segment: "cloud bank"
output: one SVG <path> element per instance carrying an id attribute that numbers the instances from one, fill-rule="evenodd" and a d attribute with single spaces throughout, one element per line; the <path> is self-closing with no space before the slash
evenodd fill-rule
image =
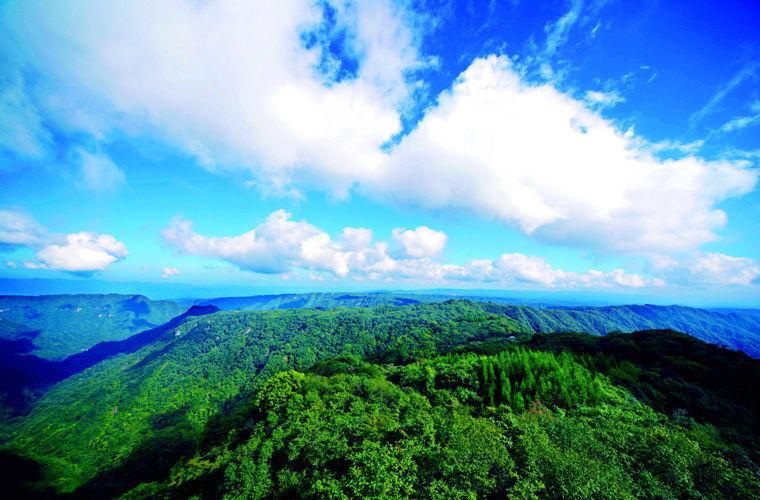
<path id="1" fill-rule="evenodd" d="M 163 232 L 165 242 L 178 253 L 225 260 L 244 270 L 270 274 L 286 274 L 296 272 L 308 272 L 312 278 L 324 279 L 324 275 L 362 280 L 404 281 L 436 283 L 479 281 L 503 285 L 524 285 L 554 288 L 617 287 L 662 286 L 662 280 L 627 273 L 620 268 L 607 272 L 592 270 L 581 273 L 564 271 L 551 266 L 543 258 L 513 253 L 504 254 L 497 258 L 472 260 L 461 265 L 446 263 L 434 258 L 443 251 L 447 238 L 446 233 L 423 226 L 413 229 L 396 228 L 391 235 L 404 248 L 403 257 L 393 257 L 389 244 L 383 241 L 374 242 L 371 230 L 364 228 L 344 228 L 339 238 L 333 239 L 328 233 L 305 221 L 294 221 L 289 213 L 279 210 L 270 215 L 257 227 L 240 235 L 223 237 L 201 235 L 194 230 L 192 222 L 181 218 L 175 218 Z"/>

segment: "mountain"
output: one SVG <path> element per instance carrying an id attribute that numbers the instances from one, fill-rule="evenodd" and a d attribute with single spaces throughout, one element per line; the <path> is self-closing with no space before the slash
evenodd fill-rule
<path id="1" fill-rule="evenodd" d="M 594 307 L 586 306 L 558 306 L 544 307 L 515 305 L 513 299 L 488 296 L 463 296 L 462 300 L 489 303 L 489 310 L 509 317 L 517 321 L 524 327 L 539 333 L 566 332 L 581 332 L 596 335 L 605 335 L 612 332 L 629 332 L 651 329 L 670 329 L 689 334 L 705 341 L 747 353 L 760 359 L 760 309 L 724 309 L 712 310 L 678 306 L 640 305 L 627 305 Z M 212 304 L 223 310 L 265 310 L 303 308 L 329 309 L 340 307 L 366 307 L 380 305 L 403 305 L 450 301 L 452 296 L 436 294 L 383 292 L 367 294 L 321 293 L 266 295 L 246 297 L 234 297 L 181 301 L 185 305 L 195 304 L 204 305 Z"/>
<path id="2" fill-rule="evenodd" d="M 172 301 L 154 301 L 139 295 L 110 295 L 0 296 L 0 339 L 13 342 L 26 340 L 32 344 L 23 344 L 30 349 L 15 350 L 51 360 L 58 360 L 87 349 L 100 342 L 124 339 L 138 332 L 162 324 L 186 310 Z M 23 347 L 16 344 L 1 344 L 5 352 Z"/>
<path id="3" fill-rule="evenodd" d="M 406 305 L 442 301 L 451 299 L 447 296 L 429 295 L 414 296 L 407 294 L 400 294 L 389 292 L 382 292 L 358 294 L 323 292 L 308 293 L 264 295 L 241 297 L 224 297 L 198 300 L 194 299 L 177 302 L 187 305 L 213 305 L 223 310 L 269 310 L 302 308 L 329 309 L 339 307 L 368 307 L 380 305 Z"/>
<path id="4" fill-rule="evenodd" d="M 337 293 L 324 292 L 156 301 L 137 295 L 68 295 L 25 297 L 0 297 L 0 350 L 26 353 L 49 359 L 60 359 L 87 349 L 99 342 L 125 339 L 131 335 L 164 323 L 193 305 L 213 305 L 223 310 L 263 310 L 305 308 L 327 309 L 341 307 L 368 307 L 382 305 L 408 305 L 452 300 L 453 290 L 439 293 L 411 292 Z M 616 331 L 627 332 L 649 329 L 672 329 L 686 333 L 706 341 L 745 352 L 755 357 L 760 357 L 760 310 L 746 309 L 702 309 L 679 306 L 641 305 L 592 306 L 518 305 L 513 297 L 489 295 L 461 295 L 461 299 L 479 302 L 489 302 L 502 305 L 499 312 L 519 321 L 523 326 L 542 333 L 561 331 L 582 332 L 601 335 Z M 24 340 L 30 340 L 34 348 L 26 351 Z"/>
<path id="5" fill-rule="evenodd" d="M 600 337 L 574 334 L 536 335 L 522 323 L 508 316 L 503 305 L 450 301 L 441 303 L 320 310 L 229 311 L 183 318 L 139 350 L 115 355 L 51 387 L 29 414 L 4 427 L 5 450 L 0 460 L 8 470 L 20 470 L 18 487 L 46 495 L 67 491 L 83 497 L 230 496 L 444 496 L 561 496 L 750 497 L 758 485 L 758 407 L 753 388 L 760 384 L 760 361 L 666 330 Z"/>
<path id="6" fill-rule="evenodd" d="M 489 310 L 506 315 L 538 333 L 566 332 L 581 332 L 596 335 L 605 335 L 612 332 L 628 332 L 651 329 L 670 329 L 686 333 L 706 342 L 742 351 L 756 358 L 760 358 L 760 317 L 757 310 L 714 311 L 680 306 L 633 305 L 598 307 L 578 307 L 534 308 L 519 306 L 487 306 Z"/>
<path id="7" fill-rule="evenodd" d="M 180 325 L 186 318 L 208 314 L 219 311 L 215 306 L 193 306 L 184 313 L 162 325 L 139 333 L 122 340 L 101 342 L 86 350 L 67 357 L 61 360 L 50 360 L 25 353 L 31 348 L 31 343 L 26 339 L 18 341 L 0 341 L 6 343 L 5 352 L 0 352 L 0 400 L 4 412 L 10 416 L 24 411 L 33 402 L 35 394 L 43 393 L 46 387 L 82 371 L 104 360 L 120 354 L 131 353 L 154 342 L 166 333 Z M 10 344 L 24 344 L 14 347 Z"/>

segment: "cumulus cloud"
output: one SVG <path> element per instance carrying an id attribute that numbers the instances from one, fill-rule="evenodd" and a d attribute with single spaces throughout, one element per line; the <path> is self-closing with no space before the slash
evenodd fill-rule
<path id="1" fill-rule="evenodd" d="M 446 234 L 423 226 L 413 229 L 396 228 L 391 236 L 405 248 L 404 256 L 399 258 L 391 255 L 387 241 L 372 242 L 372 232 L 363 228 L 345 228 L 338 239 L 332 239 L 329 234 L 305 221 L 294 221 L 289 213 L 280 210 L 273 213 L 259 226 L 239 236 L 221 237 L 204 236 L 194 231 L 191 222 L 180 218 L 173 220 L 163 233 L 166 243 L 180 253 L 222 259 L 246 270 L 262 273 L 283 273 L 288 276 L 297 271 L 307 272 L 312 279 L 324 279 L 325 274 L 340 278 L 439 283 L 479 281 L 504 285 L 526 285 L 552 288 L 619 287 L 659 286 L 664 283 L 660 280 L 627 273 L 620 269 L 607 272 L 592 270 L 583 273 L 567 272 L 553 267 L 541 258 L 519 254 L 505 254 L 496 259 L 476 259 L 460 265 L 442 262 L 432 258 L 440 253 L 446 242 Z"/>
<path id="2" fill-rule="evenodd" d="M 37 248 L 37 260 L 24 262 L 23 267 L 27 269 L 45 269 L 60 270 L 77 273 L 83 273 L 101 271 L 113 263 L 126 257 L 128 253 L 125 245 L 111 235 L 83 232 L 61 235 L 51 234 L 28 213 L 18 210 L 0 210 L 0 246 Z M 11 269 L 18 266 L 10 261 L 5 264 Z"/>
<path id="3" fill-rule="evenodd" d="M 374 191 L 387 198 L 432 208 L 461 207 L 514 225 L 544 242 L 572 244 L 603 251 L 640 253 L 669 252 L 693 249 L 716 238 L 716 231 L 726 222 L 726 214 L 714 206 L 723 199 L 749 192 L 756 185 L 757 173 L 735 162 L 707 162 L 695 157 L 662 161 L 641 145 L 633 131 L 619 131 L 614 124 L 550 85 L 527 85 L 506 58 L 493 56 L 476 60 L 417 125 L 389 154 L 385 171 L 373 179 Z"/>
<path id="4" fill-rule="evenodd" d="M 640 275 L 627 273 L 622 269 L 617 268 L 607 272 L 592 270 L 581 273 L 563 271 L 548 264 L 543 258 L 512 253 L 513 254 L 503 254 L 494 264 L 495 269 L 499 272 L 502 279 L 511 279 L 515 281 L 542 285 L 578 288 L 587 287 L 611 287 L 615 286 L 628 287 L 663 286 L 666 282 L 657 278 L 646 278 Z"/>
<path id="5" fill-rule="evenodd" d="M 402 246 L 406 255 L 413 258 L 434 257 L 441 253 L 447 241 L 447 235 L 441 231 L 431 229 L 425 226 L 421 226 L 413 230 L 400 228 L 394 229 L 392 235 L 393 239 Z"/>
<path id="6" fill-rule="evenodd" d="M 18 50 L 31 50 L 37 69 L 48 81 L 52 102 L 74 102 L 79 114 L 59 113 L 57 118 L 64 123 L 69 115 L 104 137 L 112 130 L 157 137 L 196 156 L 207 169 L 245 168 L 259 188 L 287 194 L 301 186 L 321 188 L 342 196 L 354 189 L 386 201 L 432 208 L 460 209 L 503 221 L 543 242 L 576 246 L 594 251 L 645 254 L 692 251 L 715 239 L 727 216 L 717 205 L 725 199 L 749 192 L 757 183 L 757 174 L 740 163 L 704 161 L 689 151 L 678 160 L 663 160 L 632 130 L 621 130 L 582 99 L 575 99 L 549 84 L 528 84 L 503 56 L 476 58 L 408 133 L 400 136 L 403 111 L 414 94 L 413 72 L 423 64 L 412 15 L 392 1 L 360 2 L 329 1 L 336 15 L 325 16 L 320 6 L 306 0 L 203 2 L 168 0 L 113 3 L 71 0 L 52 4 L 42 1 L 17 2 L 5 7 L 8 35 L 20 41 Z M 562 18 L 546 27 L 547 37 L 541 61 L 558 53 L 574 26 L 589 22 L 595 7 L 574 0 Z M 313 239 L 312 258 L 325 268 L 346 270 L 347 263 L 330 248 L 340 242 Z M 699 121 L 713 110 L 729 91 L 756 75 L 754 65 L 737 74 L 693 119 Z M 259 258 L 253 267 L 265 270 L 287 267 L 275 259 Z M 242 234 L 239 240 L 211 239 L 209 245 L 236 247 L 251 238 Z M 613 102 L 616 98 L 591 91 L 587 97 L 598 104 Z M 340 44 L 345 56 L 337 59 L 328 47 Z M 340 67 L 344 58 L 356 63 L 356 70 Z M 242 260 L 230 248 L 229 260 Z"/>
<path id="7" fill-rule="evenodd" d="M 113 263 L 126 257 L 128 253 L 126 246 L 111 235 L 105 234 L 101 235 L 89 232 L 81 232 L 65 235 L 65 241 L 60 244 L 49 244 L 36 253 L 39 262 L 26 263 L 28 268 L 39 268 L 59 270 L 75 273 L 91 273 L 103 270 Z"/>
<path id="8" fill-rule="evenodd" d="M 6 8 L 7 19 L 26 19 L 34 22 L 9 23 L 9 32 L 36 54 L 33 59 L 53 82 L 55 100 L 76 102 L 78 108 L 100 117 L 101 135 L 119 126 L 161 137 L 197 156 L 202 164 L 215 170 L 234 163 L 257 167 L 255 174 L 275 190 L 292 180 L 294 172 L 337 191 L 346 190 L 358 175 L 376 167 L 381 158 L 380 146 L 402 127 L 397 109 L 408 99 L 407 75 L 419 64 L 414 34 L 403 20 L 412 15 L 390 0 L 367 2 L 326 1 L 336 14 L 328 22 L 319 3 L 306 0 L 283 0 L 278 2 L 145 0 L 107 5 L 100 1 L 70 1 L 51 5 L 45 1 L 17 3 Z M 325 61 L 339 62 L 330 54 L 331 34 L 346 34 L 338 40 L 346 57 L 357 61 L 357 72 L 339 80 Z"/>
<path id="9" fill-rule="evenodd" d="M 91 153 L 82 149 L 78 149 L 76 153 L 80 164 L 80 174 L 82 186 L 93 191 L 103 192 L 108 191 L 115 191 L 127 181 L 124 172 L 106 155 L 99 153 Z"/>
<path id="10" fill-rule="evenodd" d="M 181 274 L 181 273 L 177 268 L 173 267 L 165 267 L 161 269 L 161 277 L 165 279 Z"/>
<path id="11" fill-rule="evenodd" d="M 688 285 L 736 285 L 743 286 L 757 284 L 760 280 L 760 262 L 751 258 L 732 256 L 716 252 L 694 252 L 689 254 L 676 256 L 660 255 L 650 257 L 650 267 L 652 271 L 667 276 L 669 280 Z"/>
<path id="12" fill-rule="evenodd" d="M 4 246 L 32 246 L 41 243 L 46 233 L 45 229 L 30 215 L 22 211 L 9 209 L 5 210 L 0 210 L 0 247 Z"/>
<path id="13" fill-rule="evenodd" d="M 331 240 L 329 235 L 316 227 L 304 221 L 293 221 L 290 214 L 283 210 L 278 210 L 267 217 L 265 221 L 256 228 L 241 235 L 229 237 L 206 237 L 195 232 L 191 221 L 180 218 L 175 219 L 163 232 L 164 239 L 172 247 L 182 253 L 224 259 L 244 269 L 261 273 L 279 273 L 287 271 L 294 265 L 303 266 L 320 271 L 328 271 L 340 276 L 345 276 L 348 272 L 347 253 L 343 251 L 339 243 Z"/>
<path id="14" fill-rule="evenodd" d="M 696 275 L 698 280 L 703 283 L 730 285 L 749 285 L 757 282 L 760 277 L 760 263 L 753 259 L 726 255 L 721 253 L 704 253 L 698 257 L 691 267 L 692 273 Z"/>

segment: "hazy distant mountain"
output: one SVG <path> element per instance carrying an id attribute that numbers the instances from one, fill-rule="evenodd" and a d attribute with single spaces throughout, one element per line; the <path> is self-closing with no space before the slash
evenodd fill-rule
<path id="1" fill-rule="evenodd" d="M 124 339 L 136 333 L 164 323 L 187 309 L 169 301 L 154 301 L 139 295 L 110 295 L 103 295 L 0 296 L 0 339 L 11 341 L 25 339 L 31 342 L 31 348 L 23 351 L 47 359 L 60 359 L 87 349 L 100 342 Z"/>

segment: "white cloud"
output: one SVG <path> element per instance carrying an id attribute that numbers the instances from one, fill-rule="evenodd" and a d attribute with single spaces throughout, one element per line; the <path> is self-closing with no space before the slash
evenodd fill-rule
<path id="1" fill-rule="evenodd" d="M 686 143 L 675 140 L 664 140 L 654 143 L 648 143 L 647 141 L 639 140 L 637 146 L 645 150 L 647 150 L 655 154 L 664 153 L 679 153 L 683 155 L 692 155 L 698 152 L 704 145 L 705 141 L 703 140 L 697 140 Z"/>
<path id="2" fill-rule="evenodd" d="M 661 286 L 665 284 L 663 280 L 655 278 L 646 278 L 637 274 L 629 274 L 620 268 L 607 272 L 590 270 L 583 273 L 569 272 L 552 267 L 543 258 L 513 253 L 511 254 L 504 254 L 494 263 L 494 267 L 501 273 L 501 279 L 542 285 L 554 287 L 576 288 L 591 287 L 612 287 L 617 286 L 638 288 L 648 286 Z"/>
<path id="3" fill-rule="evenodd" d="M 362 250 L 369 247 L 373 238 L 373 234 L 371 230 L 366 228 L 357 228 L 347 227 L 343 229 L 341 238 L 343 247 L 349 250 Z"/>
<path id="4" fill-rule="evenodd" d="M 625 102 L 626 99 L 617 91 L 610 91 L 606 92 L 600 91 L 586 91 L 584 99 L 587 104 L 593 108 L 608 108 L 620 103 Z"/>
<path id="5" fill-rule="evenodd" d="M 176 218 L 164 231 L 164 237 L 168 245 L 181 253 L 225 260 L 243 269 L 261 273 L 277 273 L 290 277 L 293 272 L 305 271 L 309 277 L 323 279 L 326 274 L 339 278 L 363 279 L 425 283 L 456 283 L 475 281 L 504 285 L 533 286 L 553 288 L 624 287 L 658 286 L 664 283 L 660 280 L 625 273 L 621 268 L 608 272 L 590 270 L 584 273 L 568 272 L 552 267 L 541 258 L 519 254 L 505 254 L 495 260 L 477 259 L 460 265 L 440 262 L 432 257 L 440 253 L 446 241 L 445 233 L 425 227 L 409 230 L 395 229 L 391 235 L 406 248 L 405 257 L 398 258 L 391 256 L 387 242 L 372 242 L 370 230 L 359 228 L 345 228 L 339 240 L 333 240 L 327 233 L 305 221 L 293 221 L 287 212 L 281 210 L 273 213 L 258 227 L 239 236 L 225 237 L 211 237 L 200 235 L 193 230 L 191 222 Z"/>
<path id="6" fill-rule="evenodd" d="M 32 246 L 41 243 L 45 235 L 45 229 L 30 215 L 22 211 L 21 210 L 0 210 L 0 245 L 21 246 Z"/>
<path id="7" fill-rule="evenodd" d="M 663 161 L 651 154 L 631 131 L 624 132 L 576 100 L 547 85 L 530 85 L 523 83 L 506 58 L 493 56 L 475 61 L 421 121 L 389 154 L 387 167 L 371 181 L 375 193 L 388 199 L 432 208 L 459 207 L 510 223 L 544 242 L 571 244 L 603 251 L 641 253 L 668 252 L 692 249 L 716 238 L 715 231 L 725 224 L 726 214 L 714 206 L 723 199 L 749 192 L 756 184 L 758 174 L 739 163 L 704 161 L 694 157 Z"/>
<path id="8" fill-rule="evenodd" d="M 760 123 L 760 113 L 755 115 L 747 116 L 743 116 L 737 117 L 727 122 L 719 129 L 723 132 L 730 132 L 740 130 L 755 124 Z"/>
<path id="9" fill-rule="evenodd" d="M 569 32 L 578 20 L 584 4 L 582 0 L 573 0 L 571 4 L 571 8 L 561 17 L 557 21 L 546 26 L 547 37 L 544 52 L 545 56 L 552 56 L 567 40 Z"/>
<path id="10" fill-rule="evenodd" d="M 170 246 L 182 253 L 224 259 L 246 270 L 263 273 L 279 273 L 284 272 L 294 265 L 320 271 L 327 271 L 339 276 L 345 276 L 348 272 L 348 252 L 343 251 L 339 243 L 331 240 L 328 234 L 304 221 L 291 221 L 291 215 L 283 210 L 278 210 L 267 217 L 265 221 L 256 228 L 241 235 L 230 237 L 206 237 L 193 231 L 192 222 L 179 218 L 175 219 L 163 232 L 164 239 Z"/>
<path id="11" fill-rule="evenodd" d="M 161 277 L 165 279 L 181 274 L 180 270 L 174 267 L 165 267 L 161 269 Z"/>
<path id="12" fill-rule="evenodd" d="M 412 16 L 391 1 L 359 2 L 330 1 L 337 11 L 335 33 L 346 32 L 344 50 L 360 63 L 356 76 L 335 82 L 317 70 L 323 57 L 330 57 L 321 43 L 327 29 L 319 5 L 308 0 L 283 0 L 279 2 L 146 0 L 114 4 L 73 0 L 52 5 L 44 1 L 20 3 L 6 7 L 7 19 L 23 19 L 28 22 L 9 23 L 9 32 L 35 53 L 34 59 L 50 80 L 54 101 L 73 102 L 88 115 L 100 116 L 100 136 L 117 127 L 162 138 L 198 156 L 201 163 L 216 170 L 231 164 L 245 164 L 272 189 L 284 188 L 295 176 L 337 191 L 345 190 L 360 177 L 378 167 L 381 145 L 401 129 L 398 109 L 410 95 L 405 79 L 419 64 L 414 33 L 404 21 Z M 310 49 L 304 47 L 302 35 L 313 30 L 317 43 Z"/>
<path id="13" fill-rule="evenodd" d="M 298 187 L 318 187 L 343 196 L 353 189 L 390 201 L 432 208 L 463 209 L 513 225 L 541 241 L 605 252 L 654 253 L 690 251 L 716 238 L 727 217 L 716 205 L 727 198 L 747 193 L 756 185 L 757 173 L 730 161 L 708 162 L 692 155 L 676 160 L 660 160 L 631 129 L 625 132 L 580 101 L 548 85 L 528 85 L 503 57 L 492 56 L 475 60 L 414 128 L 388 151 L 387 146 L 401 129 L 401 115 L 416 87 L 408 75 L 422 64 L 412 15 L 391 1 L 363 2 L 332 1 L 337 13 L 335 30 L 325 26 L 321 11 L 307 0 L 284 0 L 279 2 L 148 0 L 119 3 L 69 1 L 52 4 L 42 1 L 19 2 L 6 7 L 6 19 L 25 19 L 24 23 L 9 23 L 10 34 L 36 55 L 37 69 L 49 80 L 50 102 L 76 103 L 78 127 L 85 122 L 89 132 L 106 138 L 111 130 L 154 136 L 194 154 L 207 169 L 246 168 L 260 189 L 293 194 Z M 590 22 L 601 5 L 573 1 L 564 16 L 548 27 L 544 59 L 558 52 L 572 28 Z M 337 61 L 324 51 L 324 36 L 345 31 L 345 51 L 359 62 L 356 75 L 335 81 Z M 340 244 L 314 237 L 311 253 L 317 267 L 345 269 L 344 257 L 327 247 Z M 715 107 L 726 93 L 755 74 L 753 67 L 741 71 L 712 102 Z M 302 34 L 311 31 L 319 34 L 312 48 L 304 48 Z M 287 266 L 271 260 L 261 269 L 280 269 Z M 223 239 L 211 239 L 214 245 L 231 244 Z M 64 122 L 69 113 L 55 115 Z"/>
<path id="14" fill-rule="evenodd" d="M 736 117 L 730 120 L 720 127 L 720 131 L 725 132 L 731 132 L 740 130 L 760 123 L 760 100 L 756 100 L 751 104 L 750 109 L 755 114 Z"/>
<path id="15" fill-rule="evenodd" d="M 42 269 L 61 270 L 74 273 L 89 273 L 103 270 L 113 263 L 126 257 L 128 253 L 126 246 L 112 236 L 107 234 L 101 235 L 89 232 L 80 232 L 66 235 L 63 242 L 59 244 L 49 244 L 37 252 L 37 262 L 27 262 L 23 265 L 29 269 Z"/>
<path id="16" fill-rule="evenodd" d="M 124 172 L 106 155 L 99 153 L 91 153 L 81 149 L 77 149 L 76 154 L 80 163 L 80 170 L 81 182 L 84 187 L 93 191 L 103 192 L 116 190 L 126 183 L 126 178 Z"/>
<path id="17" fill-rule="evenodd" d="M 760 276 L 760 262 L 752 258 L 730 256 L 722 253 L 698 252 L 693 252 L 687 254 L 675 256 L 663 255 L 652 256 L 649 260 L 649 266 L 652 271 L 667 277 L 671 281 L 687 285 L 733 285 L 744 286 L 758 283 Z"/>
<path id="18" fill-rule="evenodd" d="M 740 257 L 735 257 L 719 253 L 703 253 L 690 264 L 690 271 L 694 276 L 695 280 L 701 283 L 727 285 L 749 285 L 757 282 L 760 277 L 760 263 L 753 259 Z"/>
<path id="19" fill-rule="evenodd" d="M 5 263 L 7 268 L 14 269 L 18 267 L 18 265 L 13 261 L 6 261 L 6 263 Z"/>
<path id="20" fill-rule="evenodd" d="M 0 210 L 0 248 L 4 245 L 37 249 L 37 261 L 29 261 L 22 263 L 25 269 L 48 269 L 83 273 L 101 271 L 113 263 L 125 258 L 128 253 L 126 246 L 111 235 L 94 233 L 86 231 L 61 235 L 50 233 L 30 215 L 21 210 Z M 9 260 L 5 266 L 16 269 L 17 265 Z"/>
<path id="21" fill-rule="evenodd" d="M 431 229 L 425 226 L 421 226 L 415 229 L 395 228 L 392 233 L 393 239 L 402 246 L 406 255 L 415 258 L 434 257 L 441 253 L 447 241 L 447 235 L 441 231 Z"/>

